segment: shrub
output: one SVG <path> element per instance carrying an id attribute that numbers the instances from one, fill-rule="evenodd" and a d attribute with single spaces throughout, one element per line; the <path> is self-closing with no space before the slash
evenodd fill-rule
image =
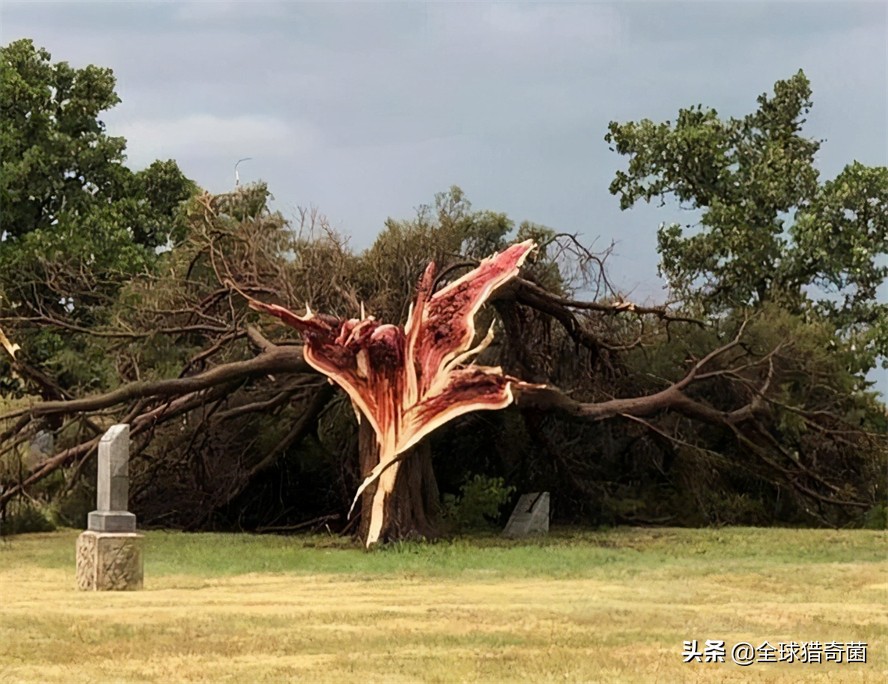
<path id="1" fill-rule="evenodd" d="M 475 474 L 461 486 L 459 496 L 445 494 L 443 498 L 443 518 L 458 531 L 472 530 L 490 526 L 498 520 L 501 506 L 506 503 L 514 491 L 514 487 L 506 486 L 503 478 Z"/>

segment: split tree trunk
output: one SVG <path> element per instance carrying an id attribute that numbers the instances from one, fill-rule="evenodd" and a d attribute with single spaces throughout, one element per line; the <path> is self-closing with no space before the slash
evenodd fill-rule
<path id="1" fill-rule="evenodd" d="M 431 448 L 425 440 L 407 453 L 404 459 L 390 467 L 380 478 L 363 493 L 361 503 L 360 539 L 366 544 L 373 523 L 379 526 L 378 542 L 436 538 L 438 533 L 436 523 L 439 507 L 439 494 L 431 460 Z M 379 462 L 377 438 L 368 421 L 362 420 L 359 429 L 359 453 L 361 476 L 366 477 Z M 381 509 L 381 517 L 374 521 L 374 498 L 380 484 L 388 474 L 394 476 L 394 488 L 386 497 Z"/>

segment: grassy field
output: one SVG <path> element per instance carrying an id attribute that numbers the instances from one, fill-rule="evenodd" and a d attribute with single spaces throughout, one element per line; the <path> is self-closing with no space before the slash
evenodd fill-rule
<path id="1" fill-rule="evenodd" d="M 888 679 L 888 534 L 874 531 L 772 530 L 738 528 L 717 530 L 621 529 L 596 532 L 557 531 L 545 539 L 518 544 L 491 537 L 423 545 L 403 545 L 369 553 L 330 537 L 287 537 L 147 532 L 144 591 L 128 593 L 85 593 L 74 591 L 74 531 L 0 539 L 0 681 L 57 682 L 465 682 L 758 682 L 882 682 Z M 744 668 L 730 662 L 730 648 L 737 641 L 764 642 L 867 642 L 867 664 L 756 663 Z M 727 663 L 682 663 L 683 640 L 723 639 L 728 647 Z"/>

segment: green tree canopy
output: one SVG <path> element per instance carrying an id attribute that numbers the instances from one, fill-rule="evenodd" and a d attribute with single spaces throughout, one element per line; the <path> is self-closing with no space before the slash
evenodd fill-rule
<path id="1" fill-rule="evenodd" d="M 618 171 L 610 187 L 624 210 L 641 201 L 676 199 L 681 207 L 699 213 L 698 230 L 688 231 L 677 223 L 661 226 L 657 235 L 661 271 L 682 301 L 699 304 L 709 313 L 773 302 L 793 312 L 822 317 L 831 322 L 840 339 L 855 351 L 855 371 L 866 371 L 888 353 L 888 304 L 876 302 L 876 291 L 888 275 L 884 257 L 888 251 L 888 168 L 851 163 L 833 180 L 821 183 L 815 157 L 821 142 L 804 137 L 801 130 L 812 105 L 810 82 L 801 70 L 796 75 L 775 84 L 773 94 L 758 96 L 758 110 L 741 118 L 721 118 L 715 110 L 698 106 L 680 110 L 676 122 L 611 122 L 606 139 L 619 154 L 628 156 L 628 169 Z"/>
<path id="2" fill-rule="evenodd" d="M 24 38 L 0 49 L 0 156 L 2 163 L 0 178 L 0 207 L 6 241 L 16 240 L 35 231 L 48 230 L 67 221 L 82 220 L 102 207 L 115 206 L 115 218 L 131 232 L 134 243 L 152 248 L 165 243 L 173 234 L 168 218 L 177 204 L 194 192 L 194 184 L 186 179 L 173 161 L 157 162 L 135 174 L 124 165 L 126 140 L 108 135 L 99 115 L 121 102 L 115 91 L 115 79 L 112 70 L 91 65 L 77 70 L 65 62 L 51 63 L 51 55 L 44 49 L 35 47 L 32 41 Z"/>
<path id="3" fill-rule="evenodd" d="M 0 320 L 0 325 L 21 344 L 24 353 L 36 362 L 69 357 L 78 344 L 76 336 L 61 335 L 41 325 L 51 320 L 70 333 L 104 320 L 121 285 L 137 274 L 150 271 L 156 261 L 158 248 L 180 239 L 185 226 L 178 212 L 179 204 L 198 189 L 172 161 L 158 161 L 135 173 L 124 165 L 125 139 L 108 135 L 99 115 L 120 102 L 115 90 L 115 79 L 112 70 L 91 65 L 78 70 L 65 62 L 52 63 L 50 54 L 26 38 L 0 48 Z"/>

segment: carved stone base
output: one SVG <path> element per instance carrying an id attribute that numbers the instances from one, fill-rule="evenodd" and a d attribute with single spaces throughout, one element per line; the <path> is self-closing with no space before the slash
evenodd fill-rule
<path id="1" fill-rule="evenodd" d="M 81 590 L 103 591 L 112 590 L 134 590 L 141 589 L 143 585 L 143 562 L 142 551 L 143 535 L 136 533 L 113 533 L 85 531 L 78 538 L 76 546 L 76 576 L 77 588 Z"/>

